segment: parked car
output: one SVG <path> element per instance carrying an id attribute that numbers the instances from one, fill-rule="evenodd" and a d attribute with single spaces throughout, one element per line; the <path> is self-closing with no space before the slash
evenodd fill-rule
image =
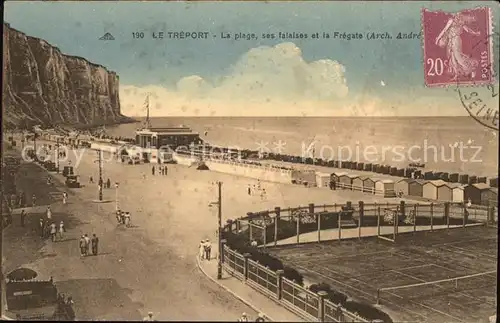
<path id="1" fill-rule="evenodd" d="M 74 175 L 74 168 L 71 166 L 64 166 L 63 170 L 62 175 L 66 177 L 69 176 Z"/>
<path id="2" fill-rule="evenodd" d="M 68 175 L 65 182 L 66 186 L 70 188 L 80 188 L 81 186 L 79 182 L 78 181 L 78 176 L 76 175 Z"/>

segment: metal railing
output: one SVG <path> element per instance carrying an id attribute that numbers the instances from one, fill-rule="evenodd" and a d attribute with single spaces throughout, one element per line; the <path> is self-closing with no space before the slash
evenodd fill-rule
<path id="1" fill-rule="evenodd" d="M 342 318 L 351 320 L 347 322 L 368 322 L 370 321 L 348 311 L 340 306 L 334 305 L 326 299 L 327 293 L 323 292 L 315 293 L 283 277 L 284 271 L 282 270 L 274 271 L 249 258 L 250 254 L 242 255 L 226 246 L 223 247 L 223 268 L 231 275 L 237 278 L 264 295 L 276 301 L 280 304 L 304 319 L 310 322 L 312 321 L 319 322 L 323 321 L 346 322 L 345 320 L 336 320 L 336 318 Z M 342 315 L 335 317 L 327 313 L 332 313 L 332 306 L 339 308 Z"/>

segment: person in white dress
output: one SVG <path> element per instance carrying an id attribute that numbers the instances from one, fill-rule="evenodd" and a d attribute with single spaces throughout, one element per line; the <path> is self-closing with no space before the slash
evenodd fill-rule
<path id="1" fill-rule="evenodd" d="M 48 221 L 49 220 L 53 219 L 52 218 L 52 212 L 50 206 L 48 206 L 47 209 L 46 213 Z"/>

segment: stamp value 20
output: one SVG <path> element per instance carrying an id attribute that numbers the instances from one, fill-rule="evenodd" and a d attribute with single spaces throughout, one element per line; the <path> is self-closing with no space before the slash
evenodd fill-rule
<path id="1" fill-rule="evenodd" d="M 494 82 L 493 71 L 493 47 L 491 39 L 488 35 L 492 34 L 491 8 L 476 8 L 464 10 L 456 13 L 449 13 L 441 11 L 430 11 L 426 9 L 422 10 L 424 70 L 425 86 L 430 87 L 440 87 L 452 85 L 475 85 L 490 84 Z"/>

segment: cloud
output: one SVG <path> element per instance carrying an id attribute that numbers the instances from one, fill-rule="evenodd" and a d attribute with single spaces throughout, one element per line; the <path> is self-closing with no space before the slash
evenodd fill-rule
<path id="1" fill-rule="evenodd" d="M 346 97 L 349 91 L 345 77 L 345 67 L 336 61 L 325 59 L 309 62 L 304 61 L 301 50 L 294 43 L 282 43 L 272 47 L 263 46 L 249 50 L 234 64 L 227 75 L 215 81 L 206 80 L 197 75 L 187 76 L 178 81 L 174 90 L 153 85 L 144 87 L 122 85 L 119 90 L 123 113 L 132 116 L 144 115 L 144 97 L 148 92 L 153 93 L 151 112 L 152 116 L 173 115 L 225 116 L 254 115 L 318 115 L 331 115 L 336 101 Z"/>

